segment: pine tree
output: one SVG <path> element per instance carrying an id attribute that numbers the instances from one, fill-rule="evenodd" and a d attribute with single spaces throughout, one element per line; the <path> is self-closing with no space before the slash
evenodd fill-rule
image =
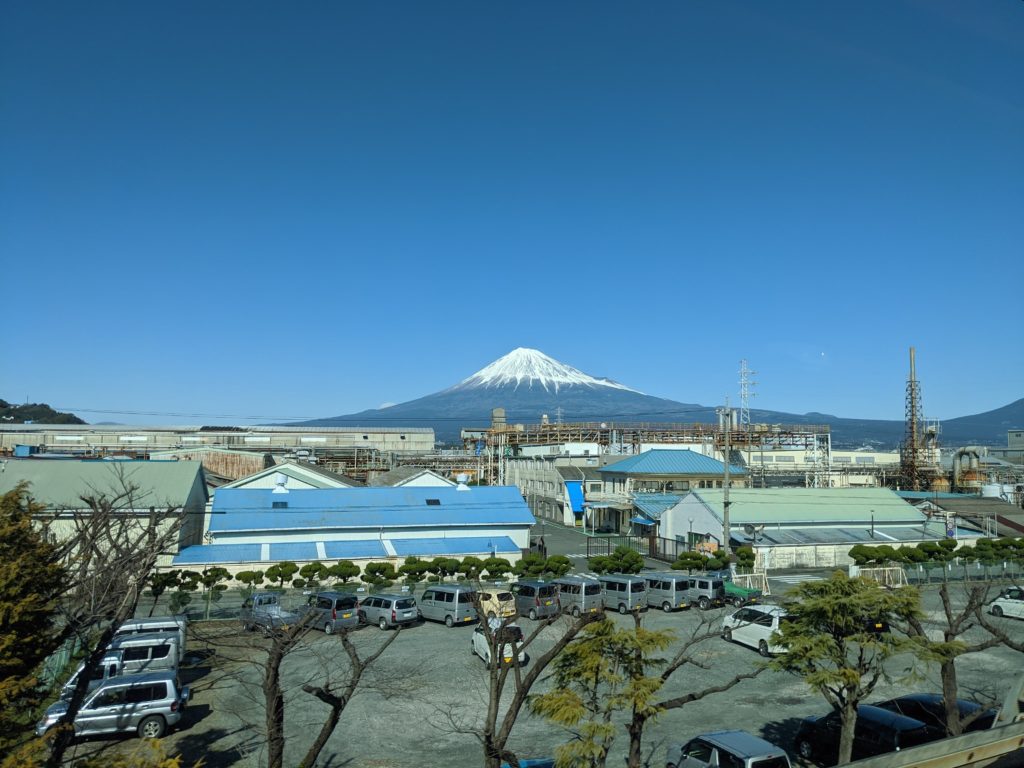
<path id="1" fill-rule="evenodd" d="M 67 575 L 55 548 L 33 524 L 31 515 L 40 508 L 30 500 L 26 484 L 0 497 L 0 751 L 4 751 L 32 729 L 32 712 L 38 701 L 37 667 L 64 641 L 64 634 L 54 621 L 58 598 L 66 589 Z"/>
<path id="2" fill-rule="evenodd" d="M 910 587 L 888 590 L 876 582 L 860 577 L 849 579 L 843 571 L 836 571 L 828 580 L 801 583 L 782 601 L 788 615 L 781 625 L 777 643 L 787 650 L 771 663 L 773 667 L 801 675 L 810 687 L 820 692 L 839 715 L 842 725 L 838 749 L 838 764 L 850 762 L 858 705 L 869 696 L 880 681 L 891 679 L 884 663 L 898 653 L 907 651 L 921 656 L 922 649 L 915 641 L 889 632 L 878 633 L 868 629 L 867 621 L 906 622 L 920 614 L 920 599 L 916 589 Z M 797 747 L 802 757 L 809 757 L 809 744 L 798 743 Z"/>

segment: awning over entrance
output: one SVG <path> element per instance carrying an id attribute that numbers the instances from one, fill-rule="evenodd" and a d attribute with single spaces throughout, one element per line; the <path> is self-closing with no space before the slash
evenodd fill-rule
<path id="1" fill-rule="evenodd" d="M 638 515 L 630 520 L 634 523 L 640 525 L 651 526 L 656 525 L 654 521 Z"/>
<path id="2" fill-rule="evenodd" d="M 582 481 L 565 481 L 565 485 L 568 492 L 572 511 L 578 513 L 583 511 L 584 497 L 582 486 Z"/>

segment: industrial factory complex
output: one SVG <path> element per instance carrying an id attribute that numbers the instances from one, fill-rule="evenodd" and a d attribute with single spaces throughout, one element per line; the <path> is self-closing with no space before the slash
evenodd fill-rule
<path id="1" fill-rule="evenodd" d="M 162 558 L 164 567 L 222 565 L 233 570 L 280 561 L 401 561 L 406 557 L 502 556 L 514 560 L 531 549 L 531 528 L 539 522 L 563 525 L 590 536 L 620 536 L 656 559 L 672 560 L 681 548 L 713 551 L 723 545 L 755 547 L 760 568 L 845 565 L 852 545 L 868 543 L 910 544 L 947 538 L 966 541 L 983 536 L 1024 536 L 1024 429 L 1008 429 L 1006 447 L 940 446 L 938 426 L 923 420 L 912 352 L 906 395 L 906 433 L 901 445 L 892 451 L 834 449 L 828 426 L 748 423 L 742 411 L 720 409 L 717 423 L 552 422 L 542 414 L 534 424 L 508 424 L 503 407 L 495 407 L 488 427 L 465 426 L 460 446 L 440 446 L 431 427 L 382 427 L 133 427 L 106 425 L 0 424 L 0 493 L 25 482 L 50 515 L 83 506 L 77 501 L 115 476 L 131 478 L 146 506 L 165 504 L 187 508 L 190 524 L 182 526 L 178 544 Z M 727 532 L 723 508 L 731 506 Z"/>

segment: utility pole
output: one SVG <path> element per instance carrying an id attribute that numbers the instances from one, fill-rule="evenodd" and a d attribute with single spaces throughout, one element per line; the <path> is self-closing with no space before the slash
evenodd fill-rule
<path id="1" fill-rule="evenodd" d="M 724 426 L 724 473 L 723 496 L 723 536 L 722 547 L 724 556 L 728 557 L 731 553 L 730 540 L 730 501 L 729 497 L 730 485 L 730 433 L 733 417 L 733 411 L 728 404 L 728 397 L 726 397 L 726 406 L 715 410 L 720 419 L 720 426 Z"/>

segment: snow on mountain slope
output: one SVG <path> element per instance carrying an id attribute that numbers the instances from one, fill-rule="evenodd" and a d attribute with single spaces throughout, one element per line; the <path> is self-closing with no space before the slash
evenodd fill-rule
<path id="1" fill-rule="evenodd" d="M 522 385 L 531 388 L 536 384 L 546 391 L 557 393 L 562 386 L 604 387 L 633 392 L 637 391 L 609 379 L 593 377 L 573 367 L 560 362 L 535 349 L 517 348 L 467 378 L 447 391 L 456 391 L 478 388 L 494 388 L 512 386 L 517 389 Z"/>

